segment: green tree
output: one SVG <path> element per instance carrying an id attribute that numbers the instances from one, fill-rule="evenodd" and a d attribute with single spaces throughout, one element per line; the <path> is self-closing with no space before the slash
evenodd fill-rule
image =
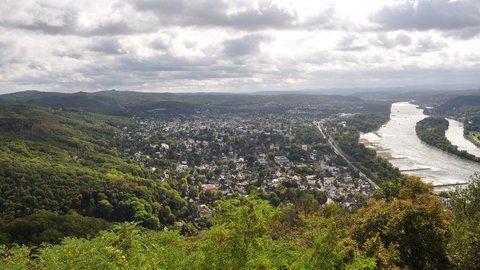
<path id="1" fill-rule="evenodd" d="M 480 269 L 480 173 L 477 172 L 474 176 L 472 176 L 470 184 L 466 187 L 457 189 L 451 196 L 451 208 L 454 214 L 453 225 L 454 229 L 452 239 L 449 244 L 449 254 L 455 267 L 458 269 Z"/>
<path id="2" fill-rule="evenodd" d="M 234 200 L 222 201 L 217 204 L 214 221 L 214 225 L 211 230 L 205 233 L 205 237 L 202 241 L 202 248 L 205 253 L 204 267 L 212 269 L 244 269 L 249 261 L 258 251 L 262 249 L 269 240 L 266 235 L 268 228 L 268 222 L 272 219 L 276 212 L 270 204 L 266 201 L 247 199 L 242 200 Z"/>
<path id="3" fill-rule="evenodd" d="M 351 232 L 352 236 L 360 245 L 362 249 L 366 251 L 367 255 L 376 257 L 380 267 L 389 267 L 393 266 L 408 267 L 414 269 L 443 269 L 449 265 L 449 260 L 445 249 L 451 233 L 451 213 L 444 209 L 439 197 L 430 194 L 432 187 L 424 183 L 417 177 L 409 177 L 399 191 L 398 197 L 388 201 L 384 199 L 370 201 L 368 205 L 353 215 Z"/>

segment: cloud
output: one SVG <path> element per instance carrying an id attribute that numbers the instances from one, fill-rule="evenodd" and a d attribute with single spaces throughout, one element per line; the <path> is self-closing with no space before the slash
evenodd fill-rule
<path id="1" fill-rule="evenodd" d="M 462 37 L 472 37 L 480 33 L 480 5 L 477 0 L 459 0 L 455 1 L 447 0 L 420 0 L 416 1 L 403 1 L 399 4 L 391 6 L 385 6 L 370 18 L 377 23 L 385 30 L 418 30 L 422 31 L 429 30 L 437 30 L 444 31 L 450 34 Z"/>
<path id="2" fill-rule="evenodd" d="M 353 34 L 353 35 L 348 34 L 341 38 L 336 47 L 337 50 L 346 51 L 362 51 L 368 49 L 368 44 L 363 38 L 358 35 Z"/>
<path id="3" fill-rule="evenodd" d="M 282 30 L 296 28 L 333 28 L 334 9 L 330 7 L 303 20 L 295 9 L 279 5 L 270 0 L 246 1 L 239 2 L 220 0 L 106 0 L 99 1 L 93 0 L 82 0 L 81 4 L 74 1 L 65 2 L 52 0 L 3 0 L 0 4 L 0 26 L 6 28 L 19 29 L 53 35 L 102 36 L 124 35 L 156 32 L 160 29 L 172 26 L 185 27 L 205 27 L 228 28 L 253 31 L 269 29 Z"/>
<path id="4" fill-rule="evenodd" d="M 399 45 L 404 46 L 410 45 L 412 41 L 410 37 L 410 36 L 405 33 L 399 33 L 395 38 L 395 43 Z"/>
<path id="5" fill-rule="evenodd" d="M 447 43 L 443 41 L 434 40 L 431 36 L 428 36 L 421 38 L 417 41 L 416 46 L 417 51 L 424 52 L 432 52 L 440 50 L 443 48 L 449 47 Z"/>
<path id="6" fill-rule="evenodd" d="M 364 87 L 372 83 L 389 85 L 392 81 L 390 75 L 415 73 L 415 80 L 422 81 L 422 73 L 440 68 L 457 71 L 457 75 L 463 69 L 479 66 L 478 53 L 480 26 L 477 22 L 480 2 L 471 0 L 371 0 L 366 2 L 343 0 L 311 1 L 306 0 L 288 1 L 258 0 L 233 1 L 221 0 L 90 0 L 75 1 L 55 0 L 1 0 L 0 8 L 0 87 L 22 90 L 26 88 L 50 90 L 71 88 L 89 90 L 112 88 L 123 89 L 158 90 L 179 89 L 183 91 L 280 89 L 289 87 L 314 88 L 338 84 L 357 84 Z M 469 75 L 470 82 L 480 80 Z M 376 28 L 371 28 L 372 21 L 377 23 Z M 431 78 L 445 79 L 435 74 Z"/>
<path id="7" fill-rule="evenodd" d="M 392 37 L 392 35 L 384 32 L 380 32 L 382 33 L 378 33 L 372 43 L 375 45 L 388 49 L 390 49 L 399 46 L 406 46 L 411 45 L 412 41 L 411 37 L 407 34 L 403 32 L 401 32 L 397 34 Z"/>
<path id="8" fill-rule="evenodd" d="M 23 63 L 25 61 L 24 57 L 25 53 L 25 49 L 21 46 L 17 42 L 9 40 L 0 40 L 0 68 L 5 68 L 5 71 L 1 71 L 0 70 L 0 75 L 4 72 L 8 72 L 8 65 L 19 64 Z"/>
<path id="9" fill-rule="evenodd" d="M 342 30 L 352 28 L 357 28 L 350 20 L 340 17 L 333 5 L 327 7 L 322 11 L 320 11 L 316 14 L 305 17 L 302 22 L 297 24 L 298 27 L 304 29 L 323 29 L 338 30 Z"/>
<path id="10" fill-rule="evenodd" d="M 285 28 L 292 27 L 298 21 L 298 17 L 295 11 L 285 9 L 262 0 L 257 7 L 250 5 L 236 6 L 232 3 L 228 1 L 216 0 L 137 0 L 133 2 L 137 10 L 144 12 L 149 12 L 155 14 L 160 23 L 164 25 L 191 26 L 205 26 L 228 27 L 253 30 L 272 28 Z"/>
<path id="11" fill-rule="evenodd" d="M 261 43 L 266 42 L 272 40 L 269 36 L 258 34 L 249 34 L 251 35 L 246 35 L 239 38 L 227 40 L 223 42 L 224 49 L 223 51 L 226 56 L 231 57 L 236 57 L 250 55 L 259 52 L 260 46 Z"/>
<path id="12" fill-rule="evenodd" d="M 54 35 L 75 35 L 84 36 L 123 35 L 127 34 L 153 32 L 162 27 L 171 26 L 194 26 L 227 27 L 254 30 L 270 28 L 281 28 L 292 27 L 299 20 L 295 12 L 261 0 L 259 6 L 249 5 L 236 5 L 228 1 L 216 0 L 138 0 L 130 1 L 122 0 L 115 2 L 106 0 L 109 5 L 104 6 L 104 11 L 99 14 L 96 9 L 70 3 L 62 4 L 44 0 L 33 1 L 21 0 L 5 0 L 0 6 L 0 26 L 44 33 Z"/>
<path id="13" fill-rule="evenodd" d="M 67 3 L 43 0 L 34 1 L 24 0 L 6 0 L 0 3 L 0 26 L 5 28 L 18 29 L 42 33 L 50 35 L 67 35 L 90 36 L 115 35 L 121 35 L 135 33 L 142 33 L 154 31 L 158 27 L 148 22 L 147 18 L 143 18 L 134 12 L 127 9 L 125 5 L 114 5 L 114 2 L 106 0 L 102 3 L 102 12 L 98 12 L 99 8 L 92 4 L 94 0 L 88 0 L 82 1 L 82 5 L 71 2 Z"/>
<path id="14" fill-rule="evenodd" d="M 102 38 L 104 39 L 96 40 L 94 43 L 90 48 L 92 51 L 106 54 L 125 54 L 129 52 L 127 48 L 126 48 L 120 43 L 118 39 L 114 38 Z"/>

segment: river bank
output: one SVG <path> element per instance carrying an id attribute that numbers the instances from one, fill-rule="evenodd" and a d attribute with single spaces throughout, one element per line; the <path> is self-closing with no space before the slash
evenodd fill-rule
<path id="1" fill-rule="evenodd" d="M 392 103 L 390 117 L 390 121 L 381 127 L 378 131 L 369 133 L 361 134 L 359 142 L 364 143 L 367 147 L 375 149 L 378 155 L 387 159 L 395 166 L 408 175 L 418 175 L 426 182 L 430 182 L 436 185 L 445 184 L 463 183 L 468 181 L 470 176 L 476 171 L 480 171 L 480 164 L 472 161 L 465 160 L 448 153 L 442 151 L 421 141 L 417 136 L 415 130 L 415 126 L 417 122 L 427 117 L 416 105 L 405 102 Z"/>
<path id="2" fill-rule="evenodd" d="M 460 151 L 466 151 L 471 154 L 477 157 L 480 157 L 480 148 L 478 147 L 464 136 L 464 124 L 456 120 L 449 118 L 445 118 L 449 123 L 449 127 L 445 133 L 446 138 L 454 145 L 456 145 Z"/>

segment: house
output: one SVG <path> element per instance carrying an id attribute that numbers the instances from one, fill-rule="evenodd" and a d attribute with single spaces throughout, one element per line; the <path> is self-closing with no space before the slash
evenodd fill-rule
<path id="1" fill-rule="evenodd" d="M 287 157 L 283 156 L 275 156 L 274 159 L 275 163 L 279 164 L 277 165 L 282 165 L 290 163 L 289 159 Z"/>
<path id="2" fill-rule="evenodd" d="M 314 179 L 310 180 L 307 180 L 308 187 L 309 186 L 315 186 L 317 183 L 318 182 Z"/>
<path id="3" fill-rule="evenodd" d="M 335 182 L 335 178 L 333 177 L 324 177 L 323 179 L 324 185 L 325 187 L 329 186 L 333 186 Z"/>
<path id="4" fill-rule="evenodd" d="M 205 191 L 218 190 L 218 186 L 214 184 L 202 184 L 202 189 Z"/>

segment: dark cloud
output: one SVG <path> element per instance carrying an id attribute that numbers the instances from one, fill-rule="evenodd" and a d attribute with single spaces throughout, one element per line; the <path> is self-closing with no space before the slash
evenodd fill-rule
<path id="1" fill-rule="evenodd" d="M 396 45 L 397 44 L 403 46 L 407 46 L 411 44 L 412 40 L 410 37 L 410 36 L 405 33 L 399 33 L 395 38 Z"/>
<path id="2" fill-rule="evenodd" d="M 2 41 L 0 41 L 0 67 L 9 62 L 7 58 L 10 54 L 10 50 L 12 49 L 12 45 L 13 44 Z"/>
<path id="3" fill-rule="evenodd" d="M 23 47 L 19 46 L 20 45 L 15 42 L 6 40 L 7 41 L 0 41 L 0 67 L 6 66 L 10 64 L 14 64 L 23 62 L 24 60 L 25 51 Z"/>
<path id="4" fill-rule="evenodd" d="M 400 4 L 392 6 L 387 6 L 382 9 L 371 17 L 373 21 L 381 25 L 381 27 L 387 30 L 397 30 L 401 29 L 408 30 L 439 30 L 448 32 L 460 36 L 471 37 L 479 33 L 480 27 L 480 5 L 477 0 L 461 0 L 457 1 L 443 0 L 420 0 L 418 1 L 404 1 Z"/>
<path id="5" fill-rule="evenodd" d="M 101 84 L 113 82 L 120 86 L 128 84 L 127 82 L 134 83 L 137 87 L 139 82 L 160 83 L 164 82 L 169 84 L 173 81 L 200 81 L 214 79 L 239 79 L 262 74 L 263 70 L 256 70 L 252 67 L 238 66 L 226 63 L 220 65 L 217 60 L 209 58 L 200 58 L 194 59 L 171 55 L 165 55 L 142 59 L 125 55 L 111 63 L 104 63 L 96 65 L 91 64 L 81 69 L 81 73 L 91 78 L 95 78 L 95 82 Z"/>
<path id="6" fill-rule="evenodd" d="M 115 12 L 119 12 L 113 6 L 103 18 L 98 18 L 94 21 L 90 21 L 88 25 L 83 25 L 81 21 L 82 11 L 81 6 L 77 6 L 72 4 L 67 5 L 43 3 L 42 1 L 10 1 L 8 0 L 0 5 L 0 26 L 6 28 L 21 29 L 29 31 L 39 32 L 50 35 L 66 35 L 89 36 L 118 35 L 149 32 L 159 28 L 155 25 L 142 23 L 134 17 L 130 17 L 125 14 L 120 14 L 124 16 L 115 16 Z"/>
<path id="7" fill-rule="evenodd" d="M 449 31 L 446 36 L 450 36 L 462 39 L 470 39 L 476 37 L 480 32 L 480 25 L 476 27 L 469 27 L 462 29 L 458 31 Z"/>
<path id="8" fill-rule="evenodd" d="M 316 29 L 320 28 L 327 29 L 335 29 L 339 30 L 346 29 L 353 26 L 351 22 L 345 22 L 340 19 L 340 16 L 338 16 L 334 7 L 330 6 L 325 9 L 326 10 L 321 11 L 317 14 L 310 16 L 306 17 L 303 21 L 299 26 L 303 28 L 310 29 Z"/>
<path id="9" fill-rule="evenodd" d="M 252 34 L 250 35 L 246 35 L 236 39 L 225 40 L 223 44 L 224 48 L 224 54 L 229 57 L 234 57 L 250 55 L 259 51 L 259 47 L 262 42 L 266 42 L 272 39 L 269 36 L 257 34 Z"/>
<path id="10" fill-rule="evenodd" d="M 163 37 L 159 37 L 150 42 L 149 47 L 156 50 L 163 51 L 167 51 L 169 48 L 170 47 L 169 40 Z"/>
<path id="11" fill-rule="evenodd" d="M 147 58 L 125 57 L 117 59 L 117 69 L 124 71 L 149 71 L 153 72 L 174 71 L 193 71 L 201 69 L 207 69 L 214 66 L 216 64 L 216 60 L 211 58 L 190 58 L 178 56 L 168 54 L 166 55 L 156 56 Z"/>
<path id="12" fill-rule="evenodd" d="M 118 35 L 120 35 L 153 31 L 154 29 L 150 27 L 143 28 L 135 27 L 124 21 L 116 21 L 104 22 L 86 29 L 78 25 L 76 14 L 65 14 L 61 24 L 54 24 L 40 20 L 35 20 L 31 22 L 18 22 L 4 21 L 0 22 L 0 26 L 8 28 L 15 28 L 44 33 L 50 35 L 66 35 L 89 36 Z"/>
<path id="13" fill-rule="evenodd" d="M 245 30 L 278 29 L 306 28 L 334 28 L 333 24 L 334 8 L 332 7 L 320 12 L 316 15 L 308 17 L 302 23 L 295 10 L 290 10 L 276 5 L 271 1 L 260 0 L 257 7 L 249 5 L 241 5 L 232 1 L 218 0 L 136 0 L 132 3 L 136 9 L 140 11 L 154 14 L 161 25 L 192 26 L 227 27 Z"/>
<path id="14" fill-rule="evenodd" d="M 98 52 L 105 54 L 124 54 L 128 53 L 128 51 L 125 47 L 121 45 L 118 39 L 112 38 L 105 38 L 101 39 L 97 39 L 94 43 L 90 48 L 91 51 Z"/>
<path id="15" fill-rule="evenodd" d="M 120 0 L 105 10 L 105 14 L 100 18 L 90 18 L 86 25 L 83 16 L 91 11 L 71 3 L 66 5 L 45 3 L 41 1 L 5 0 L 7 2 L 0 6 L 0 14 L 14 13 L 8 16 L 0 17 L 0 26 L 44 33 L 50 35 L 104 36 L 109 35 L 123 35 L 154 32 L 162 28 L 171 26 L 190 27 L 217 27 L 247 30 L 307 28 L 334 28 L 333 18 L 335 10 L 331 7 L 307 18 L 303 21 L 299 18 L 297 11 L 278 6 L 271 1 L 260 0 L 256 7 L 251 3 L 220 0 Z M 15 16 L 16 12 L 20 16 Z"/>
<path id="16" fill-rule="evenodd" d="M 377 34 L 376 38 L 373 40 L 373 44 L 384 48 L 390 49 L 399 46 L 407 46 L 411 44 L 412 43 L 412 39 L 411 38 L 408 34 L 401 32 L 396 35 L 392 37 L 392 35 L 391 35 L 384 32 Z"/>
<path id="17" fill-rule="evenodd" d="M 417 41 L 416 46 L 417 51 L 422 52 L 432 52 L 441 50 L 443 48 L 448 47 L 448 44 L 442 41 L 438 41 L 434 40 L 431 36 L 427 36 L 422 38 L 421 38 Z"/>
<path id="18" fill-rule="evenodd" d="M 272 4 L 262 4 L 262 0 L 257 10 L 251 7 L 244 8 L 237 10 L 228 1 L 216 0 L 135 0 L 134 5 L 139 11 L 154 13 L 162 24 L 167 25 L 192 26 L 207 26 L 230 27 L 242 29 L 251 29 L 282 28 L 291 27 L 298 21 L 298 17 L 294 11 L 287 10 Z"/>
<path id="19" fill-rule="evenodd" d="M 336 47 L 337 50 L 346 51 L 362 51 L 368 49 L 368 45 L 362 38 L 357 35 L 353 34 L 348 34 L 350 35 L 345 35 L 338 43 Z"/>
<path id="20" fill-rule="evenodd" d="M 197 48 L 197 43 L 193 41 L 185 41 L 184 43 L 183 41 L 183 46 L 184 44 L 185 48 L 189 49 L 193 49 Z"/>

